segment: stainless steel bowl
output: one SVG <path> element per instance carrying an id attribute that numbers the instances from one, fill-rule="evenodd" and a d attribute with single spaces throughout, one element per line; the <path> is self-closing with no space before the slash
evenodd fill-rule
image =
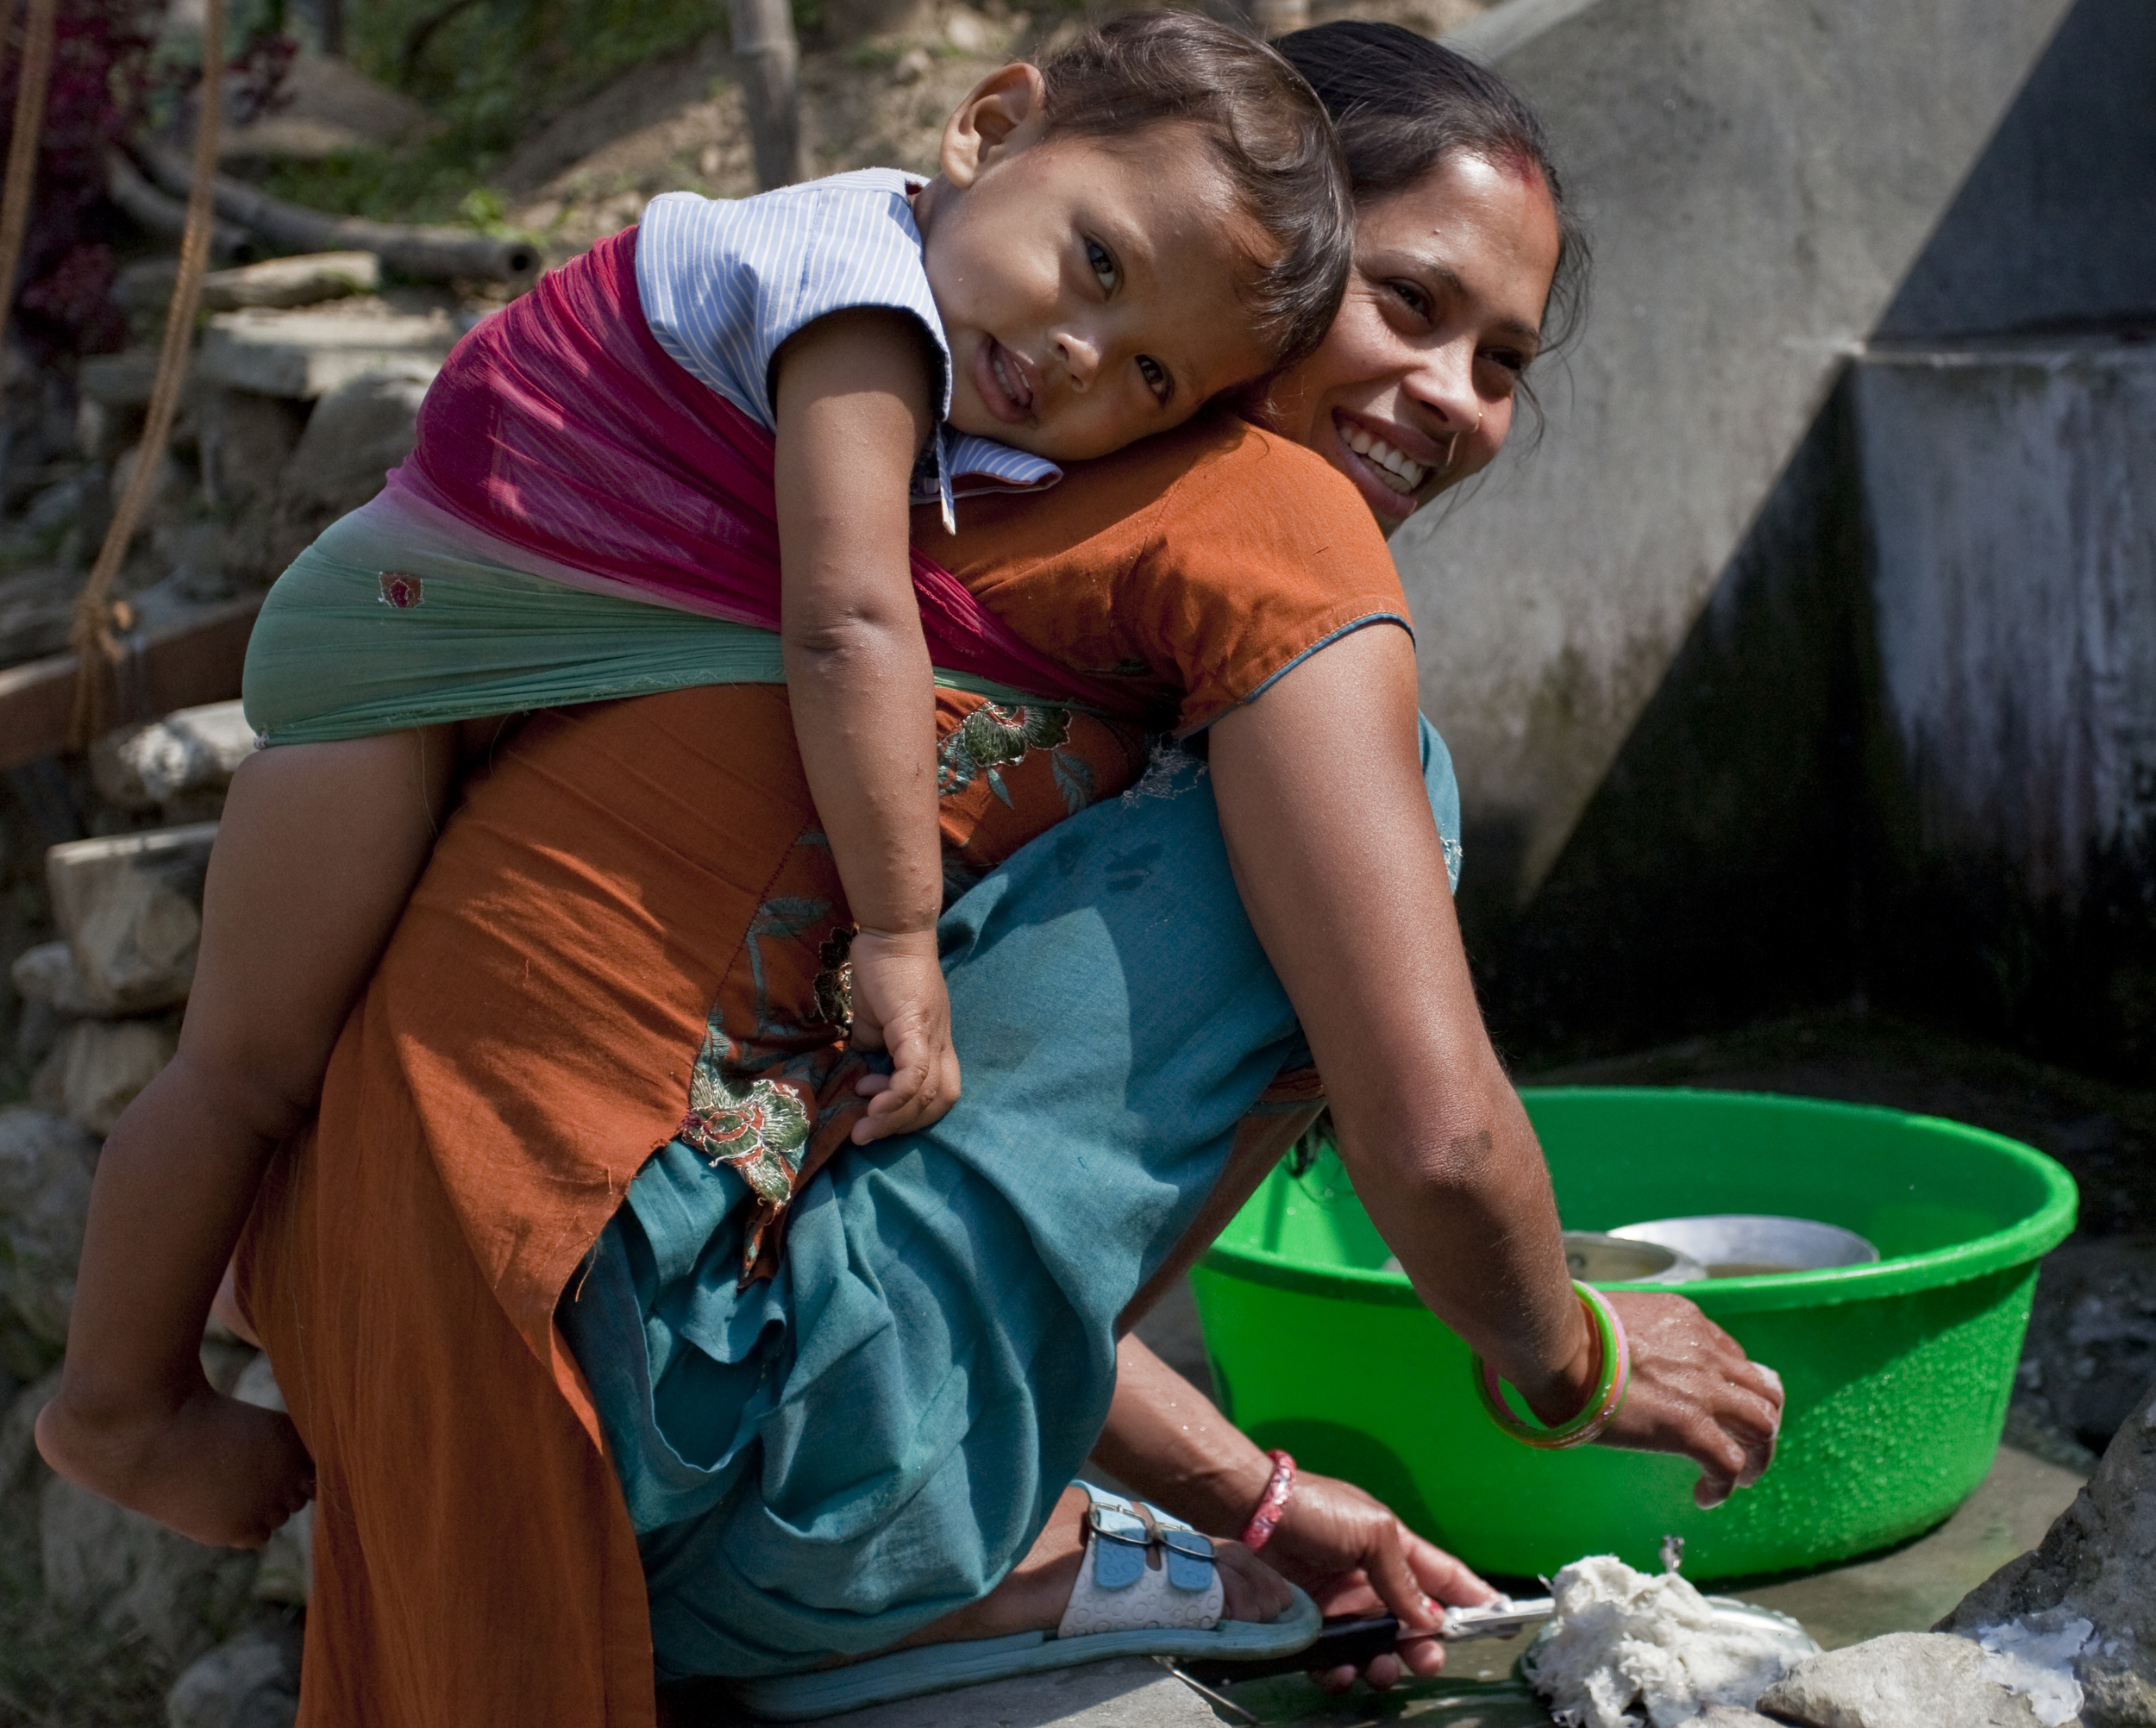
<path id="1" fill-rule="evenodd" d="M 1626 1225 L 1608 1234 L 1631 1243 L 1655 1245 L 1693 1259 L 1712 1277 L 1766 1275 L 1875 1262 L 1882 1257 L 1874 1244 L 1852 1230 L 1813 1220 L 1771 1215 L 1724 1214 L 1667 1218 Z"/>
<path id="2" fill-rule="evenodd" d="M 1627 1240 L 1601 1232 L 1567 1230 L 1563 1233 L 1564 1249 L 1573 1279 L 1594 1284 L 1637 1280 L 1688 1281 L 1707 1277 L 1707 1268 L 1694 1257 L 1671 1246 L 1639 1240 Z"/>

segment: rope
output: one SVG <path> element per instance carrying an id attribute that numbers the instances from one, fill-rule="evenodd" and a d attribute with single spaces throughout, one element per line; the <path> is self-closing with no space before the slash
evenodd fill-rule
<path id="1" fill-rule="evenodd" d="M 0 191 L 0 302 L 11 308 L 27 228 L 54 47 L 57 0 L 28 0 L 16 107 L 3 191 Z"/>
<path id="2" fill-rule="evenodd" d="M 194 323 L 215 225 L 213 198 L 222 120 L 224 0 L 206 0 L 203 28 L 203 74 L 198 93 L 194 167 L 178 274 L 164 332 L 160 360 L 132 473 L 76 605 L 69 641 L 78 661 L 71 731 L 75 748 L 85 750 L 110 723 L 114 698 L 126 656 L 122 638 L 133 624 L 132 609 L 110 594 L 161 468 L 190 357 Z"/>

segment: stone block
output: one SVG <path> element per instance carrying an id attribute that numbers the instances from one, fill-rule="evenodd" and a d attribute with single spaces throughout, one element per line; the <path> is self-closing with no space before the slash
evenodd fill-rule
<path id="1" fill-rule="evenodd" d="M 1896 1634 L 1808 1658 L 1761 1695 L 1759 1712 L 1801 1728 L 2042 1728 L 2042 1721 L 2028 1700 L 1984 1675 L 1985 1652 L 1968 1639 L 1934 1633 Z"/>
<path id="2" fill-rule="evenodd" d="M 2102 1728 L 2156 1728 L 2156 1387 L 2152 1387 L 2127 1416 L 2081 1495 L 2055 1522 L 2039 1547 L 2007 1565 L 1968 1595 L 1940 1625 L 1940 1630 L 1973 1637 L 2010 1625 L 2054 1632 L 2069 1619 L 2087 1622 L 2090 1632 L 2073 1664 L 2084 1694 L 2084 1719 Z"/>
<path id="3" fill-rule="evenodd" d="M 108 1134 L 125 1108 L 171 1059 L 177 1048 L 177 1035 L 166 1024 L 149 1020 L 84 1020 L 69 1028 L 54 1054 L 60 1066 L 61 1099 L 66 1117 L 99 1136 Z"/>
<path id="4" fill-rule="evenodd" d="M 203 339 L 197 370 L 204 382 L 262 395 L 304 400 L 317 400 L 355 378 L 378 374 L 429 382 L 461 334 L 457 322 L 443 310 L 418 314 L 396 312 L 381 300 L 362 297 L 329 308 L 285 310 L 256 307 L 213 316 Z"/>
<path id="5" fill-rule="evenodd" d="M 17 956 L 9 971 L 15 988 L 24 1001 L 39 1004 L 72 1018 L 95 1014 L 98 1009 L 88 992 L 69 944 L 63 940 L 35 945 Z"/>
<path id="6" fill-rule="evenodd" d="M 75 1123 L 33 1109 L 16 1107 L 0 1111 L 0 1294 L 31 1337 L 55 1350 L 65 1346 L 88 1205 L 96 1144 Z"/>
<path id="7" fill-rule="evenodd" d="M 417 415 L 426 388 L 425 381 L 411 377 L 371 375 L 353 379 L 322 399 L 280 479 L 286 503 L 342 514 L 369 500 L 381 490 L 387 471 L 403 461 L 415 446 Z"/>
<path id="8" fill-rule="evenodd" d="M 71 945 L 87 993 L 103 1012 L 129 1014 L 184 1002 L 191 984 L 200 930 L 199 904 L 216 823 L 199 824 L 74 842 L 51 848 L 47 855 L 47 884 L 55 919 Z"/>
<path id="9" fill-rule="evenodd" d="M 176 711 L 160 719 L 110 732 L 94 744 L 90 756 L 93 779 L 101 796 L 124 809 L 145 810 L 160 807 L 182 793 L 223 789 L 254 748 L 254 732 L 246 721 L 241 703 L 237 700 Z"/>
<path id="10" fill-rule="evenodd" d="M 254 1556 L 200 1545 L 57 1475 L 41 1490 L 39 1510 L 41 1556 L 45 1593 L 57 1609 L 85 1616 L 109 1631 L 140 1637 L 175 1665 L 190 1662 L 232 1631 L 246 1606 L 255 1566 Z"/>
<path id="11" fill-rule="evenodd" d="M 264 505 L 274 496 L 283 468 L 299 442 L 308 416 L 304 404 L 239 390 L 216 389 L 205 391 L 197 434 L 205 498 L 238 530 L 243 531 L 248 512 Z"/>
<path id="12" fill-rule="evenodd" d="M 202 306 L 209 311 L 220 312 L 250 307 L 293 308 L 373 293 L 380 286 L 381 271 L 379 257 L 368 252 L 333 252 L 286 257 L 207 273 L 202 285 Z"/>
<path id="13" fill-rule="evenodd" d="M 170 1728 L 288 1728 L 298 1714 L 299 1667 L 297 1636 L 251 1627 L 200 1656 L 180 1675 L 166 1697 L 166 1719 Z"/>

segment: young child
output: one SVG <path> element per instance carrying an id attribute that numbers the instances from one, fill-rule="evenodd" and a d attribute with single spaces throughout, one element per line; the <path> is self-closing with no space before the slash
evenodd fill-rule
<path id="1" fill-rule="evenodd" d="M 888 1050 L 892 1073 L 863 1080 L 859 1142 L 933 1122 L 959 1092 L 934 929 L 941 902 L 931 665 L 950 665 L 1067 699 L 1085 681 L 1029 654 L 973 603 L 909 572 L 910 504 L 918 489 L 943 507 L 967 477 L 1007 488 L 1052 482 L 1056 463 L 1109 454 L 1316 347 L 1339 304 L 1352 222 L 1337 149 L 1315 97 L 1271 50 L 1189 14 L 1126 16 L 1044 68 L 1013 64 L 983 81 L 948 122 L 935 181 L 872 170 L 728 205 L 680 194 L 473 331 L 429 391 L 417 451 L 379 500 L 331 529 L 279 579 L 250 648 L 248 712 L 268 743 L 236 776 L 209 873 L 200 960 L 178 1055 L 115 1126 L 98 1168 L 62 1388 L 38 1422 L 38 1445 L 57 1471 L 209 1543 L 257 1545 L 311 1493 L 310 1464 L 288 1419 L 216 1395 L 197 1362 L 201 1329 L 268 1156 L 313 1111 L 330 1050 L 428 856 L 461 757 L 515 711 L 736 676 L 784 678 L 808 781 L 858 928 L 850 948 L 853 1042 Z M 705 613 L 703 660 L 688 670 L 548 645 L 613 642 L 686 612 Z M 711 660 L 709 617 L 778 629 L 782 668 L 730 674 Z"/>

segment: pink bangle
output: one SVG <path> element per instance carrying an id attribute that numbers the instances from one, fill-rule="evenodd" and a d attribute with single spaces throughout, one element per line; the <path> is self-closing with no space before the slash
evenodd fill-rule
<path id="1" fill-rule="evenodd" d="M 1285 1511 L 1294 1486 L 1295 1462 L 1286 1451 L 1275 1449 L 1268 1454 L 1273 1463 L 1272 1473 L 1253 1514 L 1240 1539 L 1244 1546 L 1252 1550 L 1259 1550 L 1270 1539 Z"/>

